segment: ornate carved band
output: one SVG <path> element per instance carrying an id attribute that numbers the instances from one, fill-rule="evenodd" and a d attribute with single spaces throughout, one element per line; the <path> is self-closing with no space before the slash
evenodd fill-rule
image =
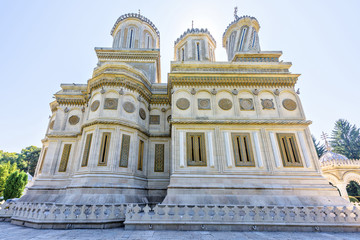
<path id="1" fill-rule="evenodd" d="M 139 111 L 139 115 L 141 119 L 145 120 L 146 118 L 146 113 L 144 109 L 142 108 L 140 108 Z"/>
<path id="2" fill-rule="evenodd" d="M 210 99 L 198 99 L 198 109 L 201 110 L 206 110 L 211 109 L 210 103 Z"/>
<path id="3" fill-rule="evenodd" d="M 129 113 L 133 113 L 135 110 L 135 106 L 132 102 L 126 101 L 123 105 L 124 110 Z"/>
<path id="4" fill-rule="evenodd" d="M 220 99 L 218 103 L 219 107 L 224 110 L 228 110 L 232 108 L 232 101 L 228 99 L 224 98 L 222 99 Z"/>
<path id="5" fill-rule="evenodd" d="M 249 111 L 254 110 L 254 106 L 253 99 L 251 98 L 240 98 L 239 100 L 240 106 L 240 110 L 245 110 Z"/>
<path id="6" fill-rule="evenodd" d="M 80 118 L 78 116 L 74 115 L 70 117 L 69 120 L 70 125 L 76 125 L 80 120 Z"/>
<path id="7" fill-rule="evenodd" d="M 105 98 L 104 109 L 112 110 L 116 110 L 118 106 L 118 99 L 116 98 Z"/>
<path id="8" fill-rule="evenodd" d="M 295 110 L 297 107 L 297 106 L 296 102 L 291 99 L 284 99 L 282 102 L 283 107 L 288 110 L 291 111 Z"/>
<path id="9" fill-rule="evenodd" d="M 263 109 L 275 109 L 273 101 L 273 99 L 261 99 L 261 102 Z"/>
<path id="10" fill-rule="evenodd" d="M 188 109 L 190 105 L 190 101 L 188 99 L 184 98 L 181 98 L 176 101 L 176 105 L 179 109 L 184 110 Z"/>
<path id="11" fill-rule="evenodd" d="M 99 100 L 95 100 L 91 105 L 90 109 L 92 110 L 90 111 L 96 111 L 98 109 L 100 105 L 100 101 Z"/>

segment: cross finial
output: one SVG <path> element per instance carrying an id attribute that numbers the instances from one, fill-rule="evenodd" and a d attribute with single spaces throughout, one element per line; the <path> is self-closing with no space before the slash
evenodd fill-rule
<path id="1" fill-rule="evenodd" d="M 194 23 L 193 19 L 192 22 L 192 28 L 193 30 Z"/>
<path id="2" fill-rule="evenodd" d="M 327 140 L 328 134 L 323 132 L 322 133 L 321 138 L 325 141 L 325 145 L 327 150 L 330 151 L 331 149 L 331 148 Z"/>
<path id="3" fill-rule="evenodd" d="M 141 15 L 140 13 L 140 9 L 138 9 L 138 14 Z"/>
<path id="4" fill-rule="evenodd" d="M 234 18 L 237 19 L 238 19 L 238 14 L 237 16 L 238 9 L 237 5 L 235 8 L 234 6 Z"/>

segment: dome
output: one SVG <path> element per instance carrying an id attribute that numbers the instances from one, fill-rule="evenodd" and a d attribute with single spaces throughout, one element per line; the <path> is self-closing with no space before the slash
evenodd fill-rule
<path id="1" fill-rule="evenodd" d="M 158 49 L 160 46 L 160 34 L 158 30 L 154 24 L 147 18 L 137 13 L 130 13 L 122 15 L 118 18 L 111 31 L 111 35 L 113 36 L 113 48 L 120 49 Z"/>
<path id="2" fill-rule="evenodd" d="M 349 159 L 345 156 L 341 154 L 335 153 L 331 151 L 328 151 L 322 155 L 319 160 L 322 163 L 334 160 L 337 161 L 342 161 L 347 160 Z"/>
<path id="3" fill-rule="evenodd" d="M 174 48 L 175 52 L 174 57 L 175 61 L 215 61 L 215 55 L 216 41 L 207 29 L 191 28 L 184 32 L 174 43 Z"/>
<path id="4" fill-rule="evenodd" d="M 259 23 L 255 17 L 248 16 L 244 16 L 240 17 L 236 16 L 235 20 L 229 24 L 225 31 L 223 35 L 223 47 L 226 48 L 227 53 L 229 62 L 231 61 L 236 53 L 253 52 L 260 52 L 260 47 L 258 34 L 260 27 Z"/>

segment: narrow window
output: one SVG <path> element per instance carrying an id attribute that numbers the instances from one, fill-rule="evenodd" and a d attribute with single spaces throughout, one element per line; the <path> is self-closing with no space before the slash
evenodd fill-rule
<path id="1" fill-rule="evenodd" d="M 105 133 L 103 133 L 100 150 L 99 160 L 98 162 L 98 166 L 105 166 L 107 165 L 107 161 L 110 144 L 110 141 L 111 133 L 107 132 Z"/>
<path id="2" fill-rule="evenodd" d="M 91 142 L 92 138 L 92 133 L 91 133 L 87 135 L 86 138 L 84 150 L 82 162 L 81 167 L 85 167 L 87 166 L 90 153 Z"/>
<path id="3" fill-rule="evenodd" d="M 139 142 L 139 147 L 138 162 L 138 170 L 142 171 L 143 169 L 143 155 L 144 147 L 144 143 L 141 139 Z"/>
<path id="4" fill-rule="evenodd" d="M 128 162 L 130 146 L 130 137 L 129 135 L 123 134 L 122 136 L 121 151 L 120 158 L 120 162 L 119 166 L 127 168 L 128 166 Z"/>
<path id="5" fill-rule="evenodd" d="M 150 48 L 150 37 L 151 36 L 147 35 L 147 48 Z"/>
<path id="6" fill-rule="evenodd" d="M 231 137 L 232 137 L 234 156 L 235 162 L 235 166 L 240 167 L 254 167 L 255 165 L 250 138 L 250 134 L 246 133 L 232 133 Z"/>
<path id="7" fill-rule="evenodd" d="M 49 148 L 45 148 L 44 151 L 41 163 L 39 169 L 38 174 L 41 174 L 43 166 L 46 156 L 47 150 Z"/>
<path id="8" fill-rule="evenodd" d="M 295 134 L 287 133 L 278 133 L 277 136 L 278 141 L 282 159 L 284 167 L 302 167 L 303 165 L 300 158 L 300 154 L 297 147 L 296 139 Z"/>
<path id="9" fill-rule="evenodd" d="M 129 44 L 129 48 L 132 48 L 132 44 L 133 34 L 133 29 L 130 30 Z"/>
<path id="10" fill-rule="evenodd" d="M 63 148 L 63 150 L 60 163 L 58 172 L 66 172 L 67 167 L 70 153 L 72 144 L 65 144 Z"/>
<path id="11" fill-rule="evenodd" d="M 181 58 L 183 62 L 184 60 L 185 55 L 184 57 L 185 54 L 184 53 L 184 48 L 182 48 L 181 51 L 182 55 L 181 53 Z"/>
<path id="12" fill-rule="evenodd" d="M 197 60 L 200 61 L 200 50 L 199 43 L 198 41 L 196 45 L 197 47 Z"/>
<path id="13" fill-rule="evenodd" d="M 187 162 L 188 166 L 206 166 L 206 153 L 205 144 L 204 133 L 187 133 Z"/>
<path id="14" fill-rule="evenodd" d="M 241 36 L 240 43 L 239 51 L 241 51 L 242 50 L 245 37 L 246 31 L 248 29 L 244 28 L 243 28 Z"/>
<path id="15" fill-rule="evenodd" d="M 165 145 L 163 144 L 155 144 L 155 151 L 154 168 L 154 172 L 164 172 L 164 151 Z"/>
<path id="16" fill-rule="evenodd" d="M 253 47 L 254 47 L 256 38 L 256 33 L 254 29 L 253 39 L 252 46 Z"/>

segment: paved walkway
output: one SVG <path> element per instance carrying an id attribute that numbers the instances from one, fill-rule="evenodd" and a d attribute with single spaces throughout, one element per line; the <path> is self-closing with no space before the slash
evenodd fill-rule
<path id="1" fill-rule="evenodd" d="M 296 232 L 292 233 L 288 232 L 220 232 L 198 231 L 130 231 L 126 231 L 122 228 L 108 229 L 84 229 L 62 230 L 53 230 L 35 229 L 13 225 L 7 222 L 0 222 L 0 240 L 26 240 L 31 239 L 35 240 L 42 239 L 50 240 L 67 239 L 104 239 L 108 240 L 115 239 L 143 239 L 150 240 L 161 239 L 165 240 L 182 239 L 190 240 L 205 239 L 222 239 L 226 240 L 237 239 L 254 239 L 258 240 L 263 239 L 276 240 L 280 239 L 297 240 L 303 240 L 307 239 L 316 240 L 338 240 L 342 239 L 351 240 L 360 240 L 360 233 L 320 233 Z"/>

